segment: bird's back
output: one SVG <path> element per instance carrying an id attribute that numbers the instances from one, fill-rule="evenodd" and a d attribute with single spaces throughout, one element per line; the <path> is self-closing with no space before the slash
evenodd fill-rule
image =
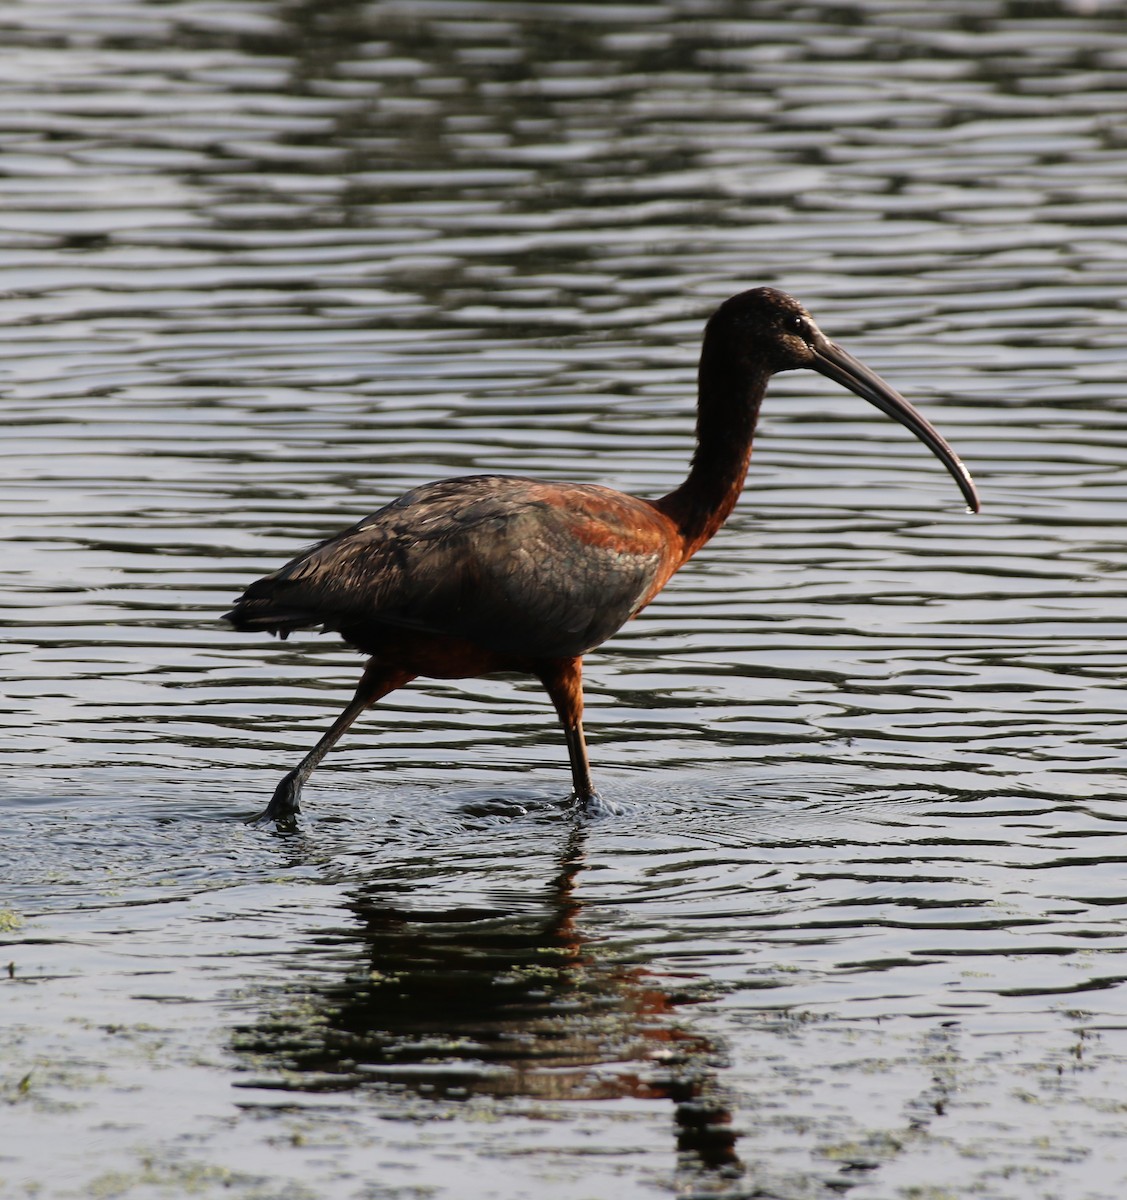
<path id="1" fill-rule="evenodd" d="M 228 618 L 239 628 L 285 633 L 301 627 L 322 626 L 360 644 L 362 632 L 405 629 L 460 638 L 497 654 L 519 657 L 563 657 L 581 654 L 611 636 L 664 582 L 673 566 L 669 521 L 648 502 L 603 487 L 542 482 L 516 477 L 483 475 L 451 479 L 417 488 L 250 586 Z"/>

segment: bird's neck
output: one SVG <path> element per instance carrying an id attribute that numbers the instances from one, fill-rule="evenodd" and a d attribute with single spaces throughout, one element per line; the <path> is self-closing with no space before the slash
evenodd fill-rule
<path id="1" fill-rule="evenodd" d="M 771 372 L 734 361 L 729 355 L 710 354 L 707 344 L 700 365 L 696 447 L 687 479 L 675 490 L 656 503 L 677 525 L 683 540 L 682 562 L 713 536 L 729 516 L 739 498 L 748 468 L 760 407 Z"/>

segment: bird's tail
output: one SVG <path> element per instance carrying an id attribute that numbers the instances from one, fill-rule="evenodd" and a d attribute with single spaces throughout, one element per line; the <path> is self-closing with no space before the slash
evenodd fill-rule
<path id="1" fill-rule="evenodd" d="M 325 616 L 279 602 L 273 588 L 264 587 L 268 580 L 262 580 L 248 588 L 232 610 L 224 614 L 223 618 L 240 632 L 267 632 L 284 640 L 294 630 L 317 627 L 324 624 Z"/>

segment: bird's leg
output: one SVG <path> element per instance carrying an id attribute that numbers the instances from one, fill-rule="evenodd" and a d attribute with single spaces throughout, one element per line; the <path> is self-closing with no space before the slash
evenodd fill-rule
<path id="1" fill-rule="evenodd" d="M 582 687 L 582 658 L 576 657 L 538 663 L 537 675 L 552 700 L 564 730 L 569 755 L 575 799 L 590 810 L 599 807 L 600 799 L 592 781 L 582 722 L 584 703 Z"/>
<path id="2" fill-rule="evenodd" d="M 575 798 L 583 803 L 590 804 L 599 799 L 592 780 L 584 733 L 581 720 L 572 725 L 565 725 L 565 737 L 569 755 Z"/>
<path id="3" fill-rule="evenodd" d="M 300 811 L 299 800 L 301 789 L 306 780 L 325 755 L 362 712 L 385 695 L 410 681 L 413 676 L 403 671 L 377 666 L 372 659 L 366 666 L 353 698 L 332 725 L 296 768 L 287 773 L 279 783 L 268 806 L 254 822 L 289 821 Z"/>

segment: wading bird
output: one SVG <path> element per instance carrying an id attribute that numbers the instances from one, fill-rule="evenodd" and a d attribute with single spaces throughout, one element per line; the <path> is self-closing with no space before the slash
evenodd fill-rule
<path id="1" fill-rule="evenodd" d="M 911 430 L 946 466 L 973 512 L 980 506 L 969 472 L 943 437 L 894 389 L 824 335 L 798 301 L 773 288 L 756 288 L 723 302 L 706 325 L 700 361 L 696 448 L 686 480 L 671 493 L 653 502 L 599 486 L 484 474 L 419 486 L 250 586 L 226 618 L 239 630 L 264 630 L 284 638 L 293 630 L 321 626 L 370 657 L 353 699 L 312 750 L 282 779 L 261 819 L 285 821 L 298 812 L 301 787 L 325 754 L 367 707 L 418 676 L 449 679 L 505 672 L 527 673 L 539 679 L 554 704 L 566 736 L 575 800 L 597 806 L 583 731 L 582 657 L 644 608 L 729 516 L 743 488 L 761 403 L 772 374 L 808 367 L 841 384 Z"/>

